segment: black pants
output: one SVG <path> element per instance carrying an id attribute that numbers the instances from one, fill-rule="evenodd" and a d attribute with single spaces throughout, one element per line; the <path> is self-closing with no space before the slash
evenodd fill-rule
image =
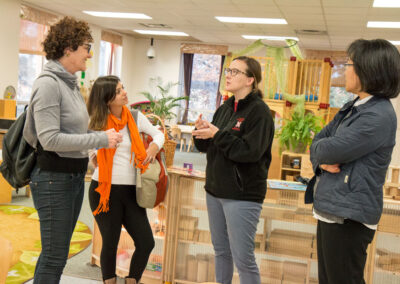
<path id="1" fill-rule="evenodd" d="M 317 230 L 318 271 L 319 283 L 322 284 L 360 284 L 365 283 L 363 276 L 367 255 L 366 249 L 373 239 L 375 231 L 368 228 L 361 223 L 346 219 L 344 224 L 329 223 L 318 221 Z"/>
<path id="2" fill-rule="evenodd" d="M 151 228 L 147 216 L 146 210 L 137 204 L 135 186 L 131 185 L 112 185 L 109 202 L 109 211 L 106 213 L 100 213 L 95 216 L 102 238 L 102 249 L 100 259 L 103 280 L 107 280 L 116 276 L 116 256 L 122 225 L 123 225 L 135 243 L 135 250 L 130 263 L 129 277 L 134 278 L 139 281 L 146 267 L 151 252 L 155 244 Z M 92 180 L 89 190 L 89 199 L 92 212 L 96 209 L 98 205 L 100 196 L 95 190 L 98 186 L 98 182 Z"/>

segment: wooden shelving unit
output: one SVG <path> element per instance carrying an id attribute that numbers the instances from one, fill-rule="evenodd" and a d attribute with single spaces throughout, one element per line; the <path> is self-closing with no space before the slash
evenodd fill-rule
<path id="1" fill-rule="evenodd" d="M 295 153 L 287 151 L 283 151 L 281 156 L 280 169 L 280 179 L 282 180 L 295 181 L 295 177 L 299 175 L 303 177 L 311 178 L 313 175 L 312 165 L 308 154 Z"/>
<path id="2" fill-rule="evenodd" d="M 165 204 L 165 212 L 161 214 L 162 224 L 155 222 L 160 214 L 157 210 L 149 210 L 150 223 L 157 224 L 154 228 L 156 243 L 156 247 L 150 258 L 148 268 L 144 274 L 144 281 L 173 284 L 192 284 L 210 281 L 214 283 L 214 253 L 210 238 L 205 200 L 204 181 L 204 174 L 192 173 L 177 169 L 170 169 L 170 186 Z M 316 222 L 312 215 L 312 206 L 304 204 L 304 191 L 294 190 L 285 190 L 269 188 L 263 206 L 255 241 L 256 248 L 255 252 L 256 260 L 260 269 L 261 283 L 302 283 L 310 284 L 317 283 Z M 384 213 L 379 224 L 375 239 L 368 249 L 368 257 L 365 272 L 366 283 L 400 283 L 400 254 L 400 201 L 392 200 L 385 200 L 384 207 Z M 123 229 L 121 236 L 117 272 L 119 276 L 125 276 L 128 272 L 126 266 L 122 265 L 130 259 L 124 253 L 133 253 L 134 245 Z M 94 228 L 92 263 L 99 265 L 99 258 L 101 246 L 101 238 L 97 226 Z M 232 284 L 240 284 L 236 270 Z M 285 154 L 291 157 L 290 153 Z M 388 238 L 392 241 L 387 242 Z"/>

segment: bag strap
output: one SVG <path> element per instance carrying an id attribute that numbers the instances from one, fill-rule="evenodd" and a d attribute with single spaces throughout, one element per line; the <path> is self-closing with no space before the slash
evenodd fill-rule
<path id="1" fill-rule="evenodd" d="M 134 120 L 137 125 L 138 117 L 138 110 L 134 109 L 130 111 L 132 112 L 131 113 Z"/>

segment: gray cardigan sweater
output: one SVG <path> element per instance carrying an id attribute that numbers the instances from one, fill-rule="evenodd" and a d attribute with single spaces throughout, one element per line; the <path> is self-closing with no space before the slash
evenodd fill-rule
<path id="1" fill-rule="evenodd" d="M 102 148 L 108 146 L 108 139 L 105 132 L 96 132 L 88 131 L 88 124 L 89 118 L 84 100 L 78 88 L 76 76 L 66 71 L 62 65 L 57 61 L 50 60 L 45 66 L 44 70 L 34 83 L 23 134 L 24 138 L 32 147 L 37 148 L 37 141 L 39 141 L 44 150 L 56 152 L 60 157 L 75 158 L 86 158 L 88 155 L 87 150 L 93 148 Z"/>

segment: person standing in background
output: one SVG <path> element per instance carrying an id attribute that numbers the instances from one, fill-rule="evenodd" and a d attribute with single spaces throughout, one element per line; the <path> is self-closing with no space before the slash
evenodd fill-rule
<path id="1" fill-rule="evenodd" d="M 366 249 L 373 239 L 383 208 L 383 186 L 395 143 L 397 124 L 397 118 L 390 99 L 397 97 L 400 91 L 400 54 L 394 45 L 384 39 L 368 40 L 359 39 L 350 44 L 347 51 L 349 58 L 346 64 L 345 79 L 346 90 L 357 96 L 354 100 L 344 105 L 331 122 L 316 135 L 310 148 L 310 157 L 315 175 L 305 194 L 313 197 L 314 209 L 314 217 L 318 219 L 317 232 L 317 243 L 319 283 L 329 284 L 364 283 L 364 271 L 367 255 Z"/>
<path id="2" fill-rule="evenodd" d="M 90 94 L 88 104 L 88 110 L 90 117 L 89 129 L 96 130 L 115 129 L 123 135 L 123 142 L 115 149 L 99 149 L 92 160 L 96 166 L 89 189 L 89 199 L 91 208 L 102 237 L 102 248 L 100 258 L 102 276 L 105 284 L 116 284 L 116 258 L 122 225 L 134 241 L 135 249 L 132 257 L 128 276 L 124 279 L 126 284 L 135 284 L 139 282 L 145 269 L 151 252 L 155 245 L 153 234 L 147 215 L 146 209 L 139 206 L 136 199 L 136 168 L 143 170 L 147 169 L 148 163 L 154 162 L 157 154 L 164 144 L 164 135 L 138 110 L 136 121 L 126 106 L 128 102 L 127 93 L 117 76 L 105 76 L 99 78 L 95 81 Z M 151 136 L 153 140 L 146 151 L 139 133 L 145 133 Z"/>
<path id="3" fill-rule="evenodd" d="M 234 270 L 233 263 L 237 267 L 241 284 L 261 284 L 260 276 L 254 253 L 255 246 L 254 241 L 261 210 L 266 193 L 267 187 L 266 181 L 271 160 L 271 148 L 274 135 L 274 123 L 269 108 L 262 99 L 262 93 L 257 86 L 261 79 L 261 68 L 259 62 L 249 57 L 242 56 L 234 59 L 228 68 L 224 70 L 226 77 L 226 91 L 232 92 L 234 96 L 227 100 L 215 113 L 211 123 L 202 119 L 202 115 L 196 120 L 193 135 L 195 144 L 199 152 L 207 152 L 206 180 L 205 189 L 211 236 L 215 252 L 215 259 L 216 281 L 223 284 L 231 284 Z"/>
<path id="4" fill-rule="evenodd" d="M 52 284 L 59 283 L 69 252 L 70 241 L 81 209 L 84 193 L 84 178 L 88 163 L 88 149 L 95 148 L 115 148 L 117 144 L 122 141 L 122 136 L 113 129 L 106 131 L 88 131 L 88 125 L 89 119 L 84 100 L 79 90 L 76 72 L 86 70 L 86 60 L 91 57 L 90 53 L 92 38 L 88 24 L 70 17 L 65 17 L 51 27 L 43 44 L 48 62 L 34 84 L 25 124 L 23 135 L 27 142 L 37 150 L 37 162 L 31 174 L 30 187 L 35 207 L 39 214 L 42 251 L 37 262 L 34 275 L 34 284 Z"/>

